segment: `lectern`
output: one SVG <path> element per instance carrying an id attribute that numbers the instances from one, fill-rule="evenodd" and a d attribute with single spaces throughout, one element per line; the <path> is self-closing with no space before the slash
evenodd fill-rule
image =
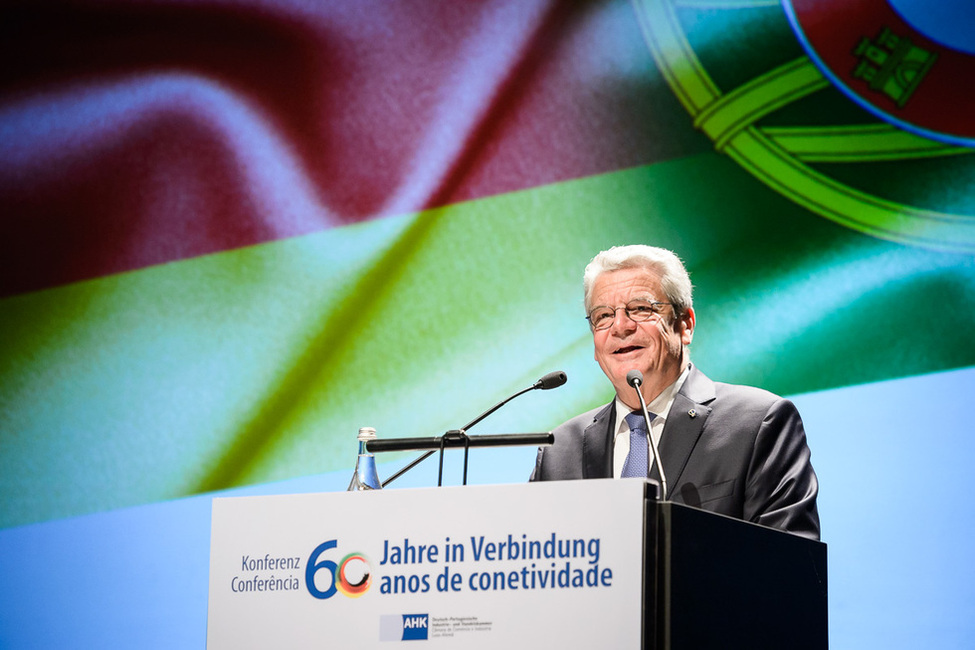
<path id="1" fill-rule="evenodd" d="M 645 647 L 666 650 L 685 650 L 715 648 L 788 648 L 792 650 L 824 650 L 828 648 L 827 573 L 826 544 L 671 502 L 648 502 L 648 542 L 646 572 Z"/>
<path id="2" fill-rule="evenodd" d="M 221 498 L 213 500 L 207 648 L 292 648 L 323 647 L 390 648 L 404 642 L 447 648 L 607 647 L 678 650 L 712 648 L 827 648 L 826 548 L 824 544 L 676 504 L 656 501 L 654 483 L 633 478 L 512 485 L 390 490 L 367 492 Z"/>

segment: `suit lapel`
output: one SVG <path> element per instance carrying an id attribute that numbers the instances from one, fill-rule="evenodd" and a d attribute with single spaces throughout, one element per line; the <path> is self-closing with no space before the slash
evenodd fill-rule
<path id="1" fill-rule="evenodd" d="M 715 397 L 714 384 L 702 373 L 693 366 L 689 375 L 683 386 L 675 398 L 663 430 L 659 450 L 668 481 L 668 493 L 672 494 L 674 489 L 678 484 L 691 454 L 699 439 L 711 410 L 709 404 Z M 659 473 L 655 465 L 650 477 L 659 480 Z"/>
<path id="2" fill-rule="evenodd" d="M 613 462 L 612 447 L 615 441 L 610 429 L 615 421 L 615 400 L 598 412 L 594 418 L 593 423 L 586 428 L 583 434 L 583 478 L 613 478 Z"/>

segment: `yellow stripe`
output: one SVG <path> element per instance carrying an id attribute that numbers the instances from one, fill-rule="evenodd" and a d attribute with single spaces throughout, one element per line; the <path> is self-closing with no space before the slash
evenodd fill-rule
<path id="1" fill-rule="evenodd" d="M 634 0 L 638 20 L 653 57 L 667 81 L 687 111 L 694 117 L 702 109 L 720 97 L 720 92 L 704 69 L 683 33 L 672 3 L 657 0 Z"/>
<path id="2" fill-rule="evenodd" d="M 726 151 L 737 163 L 771 187 L 809 210 L 852 229 L 886 240 L 952 252 L 975 252 L 975 218 L 920 209 L 886 200 L 851 188 L 805 166 L 764 136 L 758 129 L 750 128 L 741 132 L 729 142 Z"/>
<path id="3" fill-rule="evenodd" d="M 763 133 L 779 147 L 804 162 L 867 162 L 937 157 L 950 155 L 971 154 L 975 150 L 926 139 L 888 124 L 821 127 L 771 127 L 763 129 Z"/>
<path id="4" fill-rule="evenodd" d="M 798 59 L 757 78 L 727 94 L 723 95 L 699 113 L 694 122 L 695 126 L 711 137 L 720 152 L 728 141 L 739 131 L 779 108 L 829 85 L 827 81 L 806 56 Z"/>

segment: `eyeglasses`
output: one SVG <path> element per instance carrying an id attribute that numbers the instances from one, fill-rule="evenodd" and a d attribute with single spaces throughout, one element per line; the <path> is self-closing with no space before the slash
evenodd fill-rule
<path id="1" fill-rule="evenodd" d="M 606 306 L 599 306 L 592 309 L 589 313 L 587 319 L 594 330 L 604 330 L 610 328 L 615 320 L 617 311 L 621 309 L 625 310 L 627 316 L 634 322 L 645 322 L 660 316 L 664 306 L 673 304 L 668 302 L 650 301 L 639 299 L 630 301 L 623 307 L 614 308 Z"/>

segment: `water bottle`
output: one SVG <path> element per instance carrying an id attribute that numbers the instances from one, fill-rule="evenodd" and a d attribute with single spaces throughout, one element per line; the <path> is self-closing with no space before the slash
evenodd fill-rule
<path id="1" fill-rule="evenodd" d="M 376 430 L 371 427 L 361 427 L 358 434 L 359 449 L 354 474 L 347 491 L 376 490 L 383 488 L 378 476 L 374 455 L 367 451 L 366 442 L 376 439 Z"/>

